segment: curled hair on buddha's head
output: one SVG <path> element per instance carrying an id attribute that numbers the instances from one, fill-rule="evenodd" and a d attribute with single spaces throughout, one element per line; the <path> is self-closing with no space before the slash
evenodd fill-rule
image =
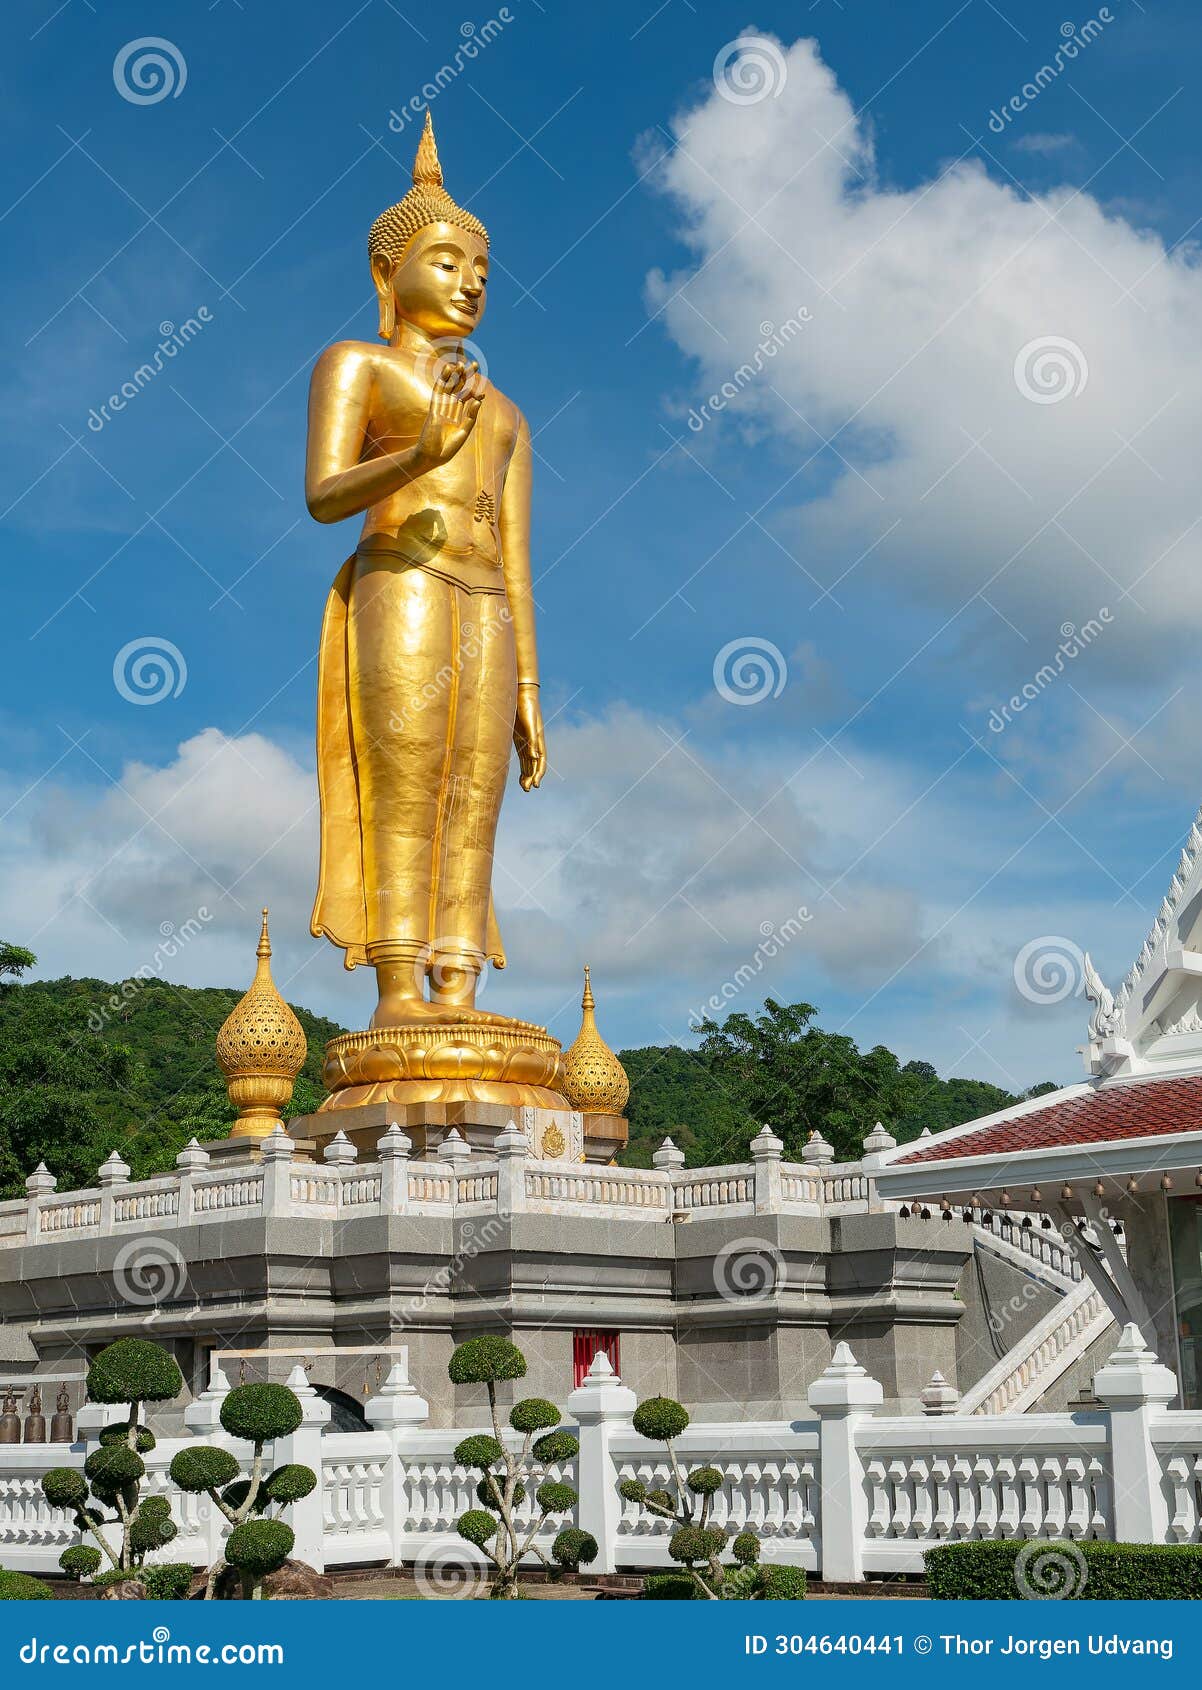
<path id="1" fill-rule="evenodd" d="M 477 217 L 457 204 L 445 190 L 430 113 L 428 109 L 413 168 L 413 185 L 404 198 L 380 214 L 371 227 L 368 239 L 369 260 L 384 259 L 390 267 L 398 262 L 412 237 L 422 229 L 438 223 L 445 223 L 478 237 L 489 246 L 487 229 Z M 394 325 L 386 324 L 382 301 L 381 338 L 389 339 Z"/>

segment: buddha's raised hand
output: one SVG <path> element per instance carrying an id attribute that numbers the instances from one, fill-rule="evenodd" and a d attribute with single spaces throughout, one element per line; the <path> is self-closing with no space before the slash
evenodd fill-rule
<path id="1" fill-rule="evenodd" d="M 415 449 L 416 458 L 423 471 L 439 467 L 454 457 L 470 436 L 484 398 L 486 385 L 479 373 L 478 364 L 449 363 L 442 365 L 433 383 L 429 407 Z"/>

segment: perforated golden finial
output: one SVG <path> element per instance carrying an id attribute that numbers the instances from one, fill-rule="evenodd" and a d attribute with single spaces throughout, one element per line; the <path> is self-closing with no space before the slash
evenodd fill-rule
<path id="1" fill-rule="evenodd" d="M 582 1024 L 579 1034 L 563 1058 L 561 1088 L 572 1108 L 583 1112 L 621 1115 L 629 1098 L 629 1080 L 618 1058 L 599 1033 L 595 1018 L 595 1002 L 591 987 L 590 970 L 587 964 L 584 969 L 584 988 L 582 998 Z"/>
<path id="2" fill-rule="evenodd" d="M 268 911 L 265 906 L 257 949 L 257 966 L 252 984 L 222 1025 L 216 1040 L 217 1061 L 226 1080 L 229 1097 L 238 1109 L 238 1118 L 230 1136 L 267 1137 L 281 1121 L 281 1109 L 291 1100 L 294 1084 L 307 1057 L 307 1041 L 301 1024 L 276 987 L 270 969 L 271 947 L 268 926 Z"/>

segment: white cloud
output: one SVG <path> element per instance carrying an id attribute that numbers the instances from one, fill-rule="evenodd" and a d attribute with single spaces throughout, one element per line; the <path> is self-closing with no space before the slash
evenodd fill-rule
<path id="1" fill-rule="evenodd" d="M 1172 689 L 1172 669 L 1191 657 L 1202 606 L 1202 523 L 1198 523 L 1194 446 L 1202 421 L 1196 350 L 1202 334 L 1202 274 L 1188 242 L 1167 254 L 1161 237 L 1107 213 L 1090 194 L 1063 187 L 1029 198 L 973 159 L 903 192 L 881 184 L 870 134 L 811 41 L 787 49 L 787 77 L 777 97 L 737 106 L 712 92 L 675 122 L 676 143 L 654 178 L 675 203 L 693 260 L 673 276 L 651 275 L 648 299 L 701 373 L 683 408 L 715 388 L 755 353 L 766 325 L 779 325 L 807 306 L 814 319 L 766 360 L 763 373 L 739 386 L 724 418 L 687 444 L 713 454 L 721 429 L 743 424 L 795 443 L 794 512 L 777 527 L 818 578 L 833 582 L 872 546 L 851 577 L 928 611 L 933 629 L 951 617 L 972 688 L 1006 684 L 1019 659 L 1011 623 L 1027 638 L 1037 667 L 1061 628 L 1110 607 L 1115 625 L 1087 659 L 1092 684 L 1143 684 L 1159 703 Z M 1026 348 L 1056 337 L 1042 374 L 1055 377 L 1058 357 L 1075 392 L 1054 404 L 1025 398 L 1014 371 Z M 1027 385 L 1045 398 L 1033 360 L 1026 352 Z M 814 430 L 833 443 L 847 465 L 823 451 Z M 801 470 L 816 452 L 824 474 Z"/>

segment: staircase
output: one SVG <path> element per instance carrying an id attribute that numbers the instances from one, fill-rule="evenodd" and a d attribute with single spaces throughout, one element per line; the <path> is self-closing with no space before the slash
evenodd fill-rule
<path id="1" fill-rule="evenodd" d="M 1086 1277 L 1073 1251 L 1057 1233 L 1010 1223 L 1008 1216 L 1004 1222 L 972 1222 L 975 1247 L 1010 1263 L 1061 1293 L 1061 1300 L 995 1364 L 993 1368 L 962 1395 L 954 1411 L 958 1415 L 987 1415 L 1025 1412 L 1035 1407 L 1051 1386 L 1064 1375 L 1115 1322 L 1103 1298 Z"/>

